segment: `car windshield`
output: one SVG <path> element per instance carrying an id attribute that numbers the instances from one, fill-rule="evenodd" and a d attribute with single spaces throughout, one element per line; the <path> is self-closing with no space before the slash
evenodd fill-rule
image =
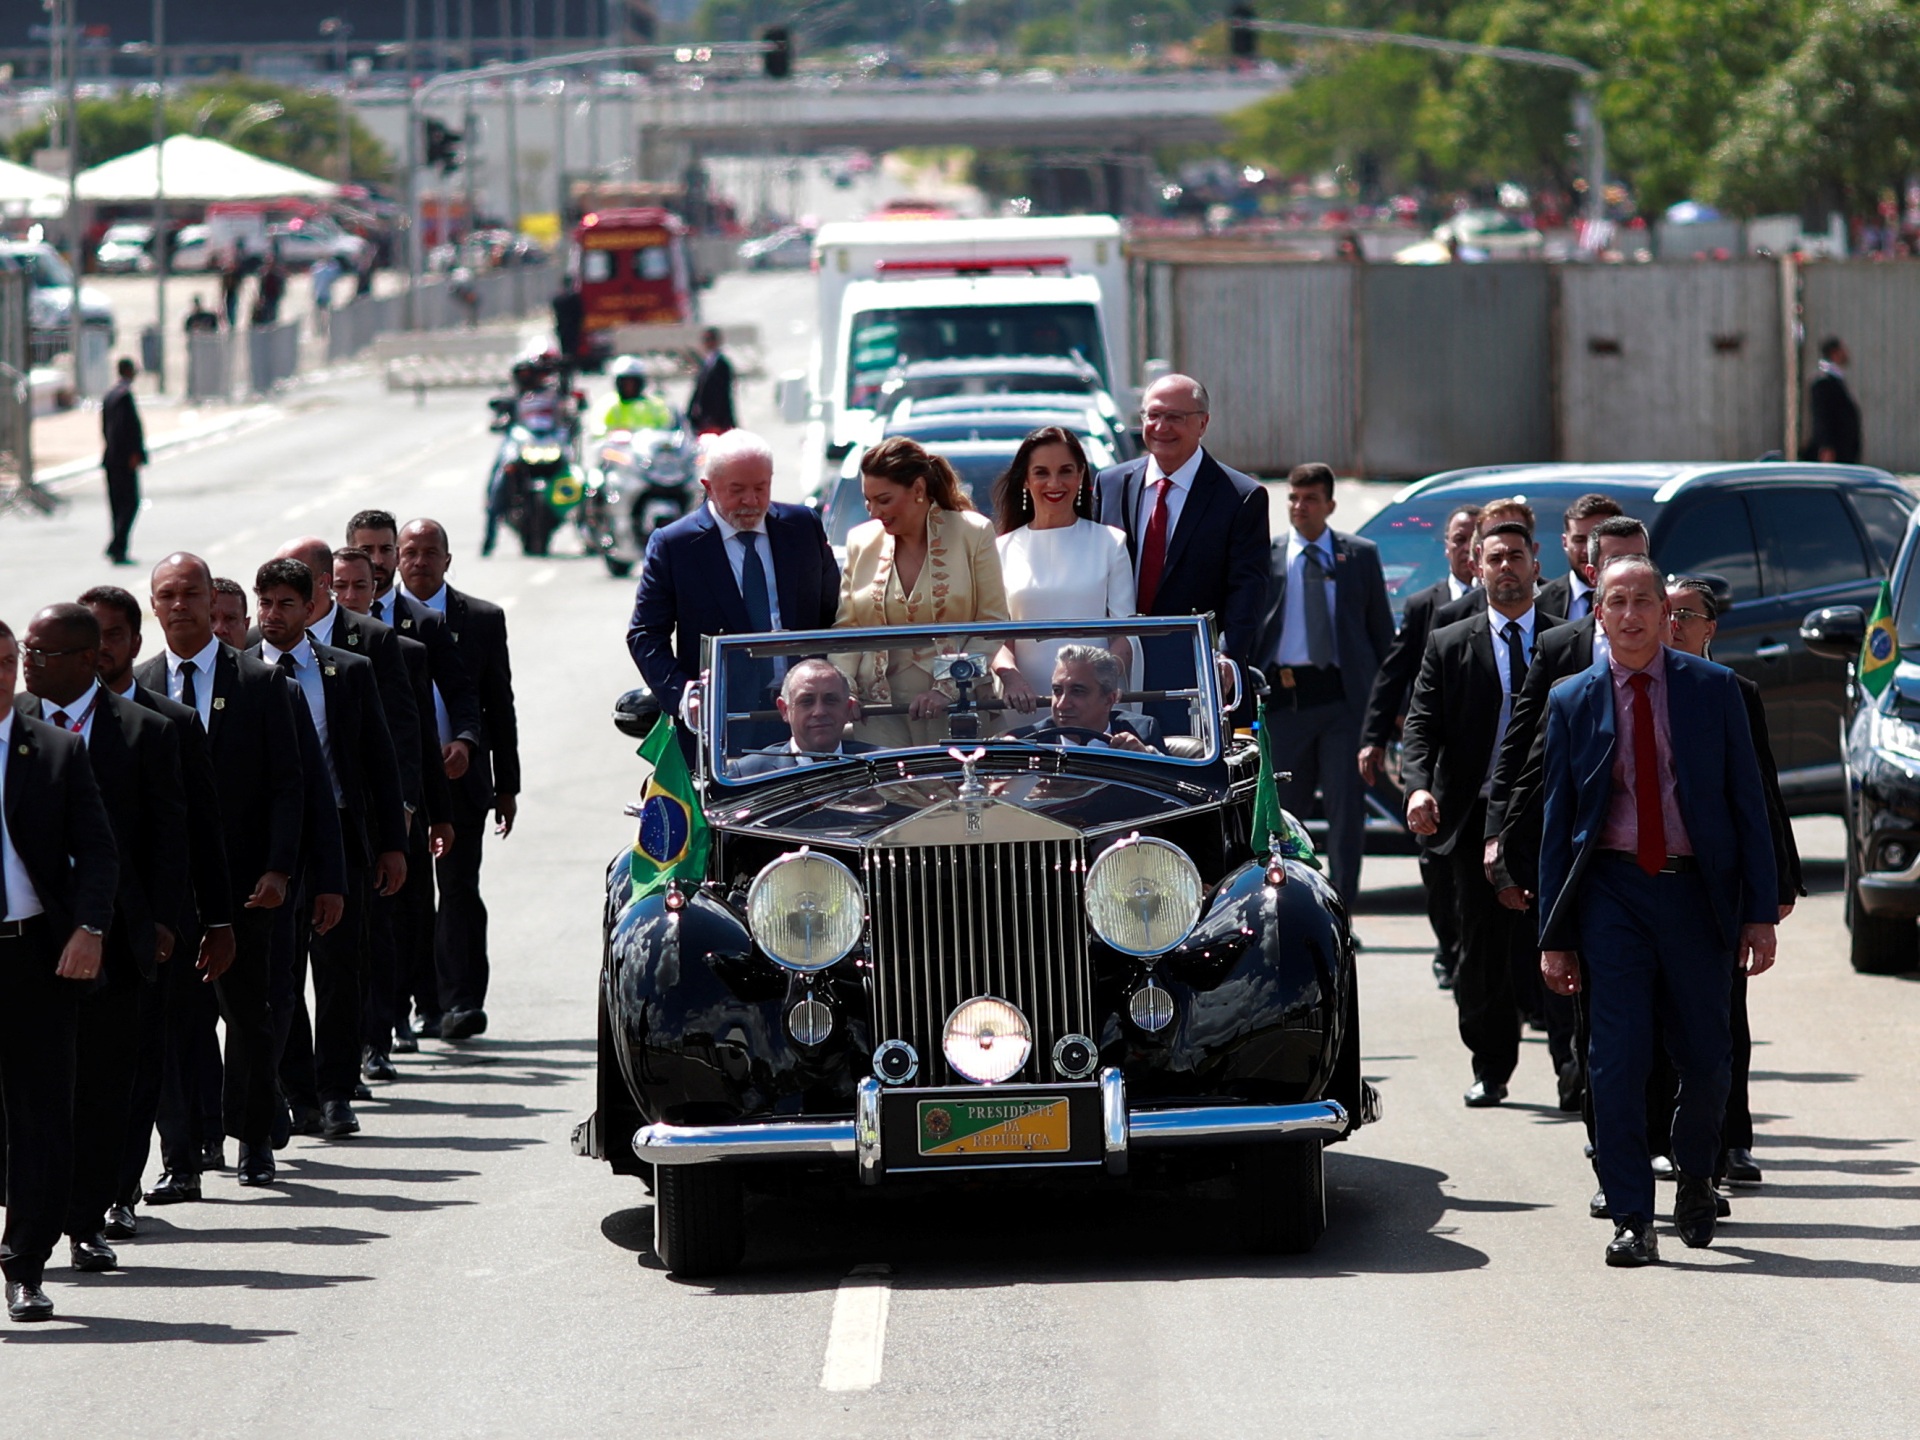
<path id="1" fill-rule="evenodd" d="M 888 413 L 904 399 L 913 398 L 916 402 L 981 400 L 1018 404 L 1018 397 L 1041 394 L 1052 395 L 1088 394 L 1100 387 L 1099 376 L 1093 371 L 1044 370 L 1031 372 L 1011 370 L 986 373 L 907 373 L 889 378 L 884 384 L 878 406 L 882 413 Z"/>
<path id="2" fill-rule="evenodd" d="M 710 774 L 729 783 L 747 783 L 817 765 L 867 761 L 890 754 L 980 746 L 1164 765 L 1200 765 L 1218 760 L 1222 744 L 1220 679 L 1212 662 L 1210 624 L 1203 618 L 1131 619 L 1089 629 L 1089 621 L 980 623 L 963 632 L 925 627 L 825 631 L 760 637 L 714 637 L 701 725 Z"/>
<path id="3" fill-rule="evenodd" d="M 1358 533 L 1378 545 L 1386 586 L 1396 614 L 1413 594 L 1445 577 L 1447 570 L 1442 543 L 1447 518 L 1463 504 L 1481 505 L 1499 498 L 1520 498 L 1535 509 L 1542 581 L 1564 576 L 1568 567 L 1559 539 L 1566 507 L 1582 495 L 1597 491 L 1611 494 L 1629 514 L 1652 527 L 1657 511 L 1651 492 L 1640 486 L 1609 485 L 1604 477 L 1521 484 L 1492 475 L 1483 480 L 1450 483 L 1387 506 L 1364 522 Z"/>
<path id="4" fill-rule="evenodd" d="M 63 259 L 53 250 L 37 248 L 23 252 L 27 270 L 31 274 L 33 285 L 39 288 L 70 287 L 73 283 L 72 272 Z"/>
<path id="5" fill-rule="evenodd" d="M 1105 360 L 1098 315 L 1090 303 L 1066 303 L 902 308 L 861 311 L 852 321 L 847 397 L 849 408 L 868 409 L 877 405 L 885 380 L 901 367 L 916 361 L 1041 354 L 1082 359 L 1099 371 Z"/>

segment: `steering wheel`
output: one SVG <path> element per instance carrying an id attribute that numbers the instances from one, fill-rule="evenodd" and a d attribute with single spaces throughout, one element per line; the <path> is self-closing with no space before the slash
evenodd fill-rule
<path id="1" fill-rule="evenodd" d="M 1090 744 L 1094 741 L 1108 742 L 1108 733 L 1096 729 L 1055 723 L 1049 723 L 1037 727 L 1031 738 L 1038 740 L 1048 735 L 1076 736 L 1081 738 L 1083 742 Z"/>

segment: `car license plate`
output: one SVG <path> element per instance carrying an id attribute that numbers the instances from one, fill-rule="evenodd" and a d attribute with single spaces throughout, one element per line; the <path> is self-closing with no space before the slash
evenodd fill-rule
<path id="1" fill-rule="evenodd" d="M 1064 1154 L 1072 1148 L 1068 1098 L 1064 1096 L 1047 1095 L 974 1100 L 947 1098 L 917 1101 L 918 1154 L 923 1157 L 1006 1156 L 1017 1154 Z"/>

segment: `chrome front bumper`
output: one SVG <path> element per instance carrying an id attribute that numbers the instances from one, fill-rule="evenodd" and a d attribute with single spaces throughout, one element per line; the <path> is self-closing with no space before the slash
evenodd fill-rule
<path id="1" fill-rule="evenodd" d="M 1348 1132 L 1349 1118 L 1344 1106 L 1330 1099 L 1289 1105 L 1232 1104 L 1133 1109 L 1128 1106 L 1122 1072 L 1108 1067 L 1099 1076 L 1105 1170 L 1124 1175 L 1132 1147 L 1249 1143 L 1315 1138 L 1333 1141 Z M 791 1160 L 842 1156 L 855 1158 L 863 1183 L 878 1183 L 882 1174 L 880 1107 L 883 1086 L 871 1076 L 860 1082 L 853 1119 L 777 1121 L 707 1126 L 643 1125 L 631 1141 L 637 1157 L 652 1164 L 692 1164 L 728 1161 Z M 1378 1097 L 1370 1092 L 1363 1123 L 1378 1119 Z"/>

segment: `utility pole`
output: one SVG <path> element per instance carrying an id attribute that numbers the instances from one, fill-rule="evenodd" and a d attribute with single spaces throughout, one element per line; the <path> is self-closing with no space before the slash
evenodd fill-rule
<path id="1" fill-rule="evenodd" d="M 558 80 L 555 102 L 555 150 L 556 192 L 555 211 L 558 236 L 564 238 L 569 197 L 567 176 L 568 158 L 568 97 L 566 77 L 563 71 Z"/>
<path id="2" fill-rule="evenodd" d="M 420 231 L 422 219 L 419 189 L 420 139 L 420 117 L 417 106 L 409 104 L 404 152 L 406 170 L 405 189 L 408 205 L 407 254 L 409 279 L 406 310 L 409 329 L 420 329 L 419 289 L 422 277 L 424 253 Z M 417 0 L 406 0 L 404 32 L 405 82 L 410 95 L 415 94 L 415 46 L 417 38 Z"/>
<path id="3" fill-rule="evenodd" d="M 153 143 L 155 151 L 156 180 L 153 213 L 155 273 L 156 277 L 155 326 L 156 341 L 154 375 L 158 393 L 166 393 L 166 350 L 167 316 L 166 297 L 171 245 L 167 229 L 167 214 L 164 193 L 164 146 L 167 136 L 165 108 L 165 0 L 153 0 Z"/>
<path id="4" fill-rule="evenodd" d="M 467 228 L 469 232 L 478 227 L 476 157 L 480 152 L 477 116 L 474 100 L 474 84 L 470 81 L 464 88 L 465 111 L 462 130 L 465 152 L 463 163 Z M 469 72 L 473 67 L 474 42 L 473 21 L 473 0 L 461 0 L 462 65 Z"/>

